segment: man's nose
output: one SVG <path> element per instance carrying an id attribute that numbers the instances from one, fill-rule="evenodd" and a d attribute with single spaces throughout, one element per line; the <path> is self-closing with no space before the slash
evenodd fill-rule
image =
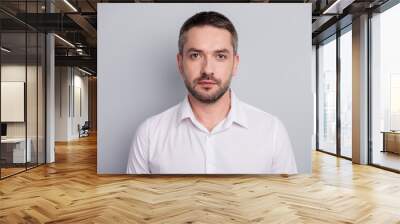
<path id="1" fill-rule="evenodd" d="M 214 73 L 213 65 L 212 61 L 210 57 L 206 56 L 207 57 L 204 57 L 202 69 L 202 73 L 206 73 L 206 74 L 210 75 Z"/>

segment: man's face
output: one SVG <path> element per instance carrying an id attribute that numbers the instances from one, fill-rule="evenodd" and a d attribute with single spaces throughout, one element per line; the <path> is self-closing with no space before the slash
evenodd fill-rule
<path id="1" fill-rule="evenodd" d="M 182 54 L 178 53 L 177 58 L 178 66 L 186 86 L 191 95 L 203 103 L 215 103 L 229 88 L 232 77 L 236 72 L 239 61 L 239 56 L 234 54 L 230 32 L 224 29 L 217 28 L 210 26 L 203 26 L 201 27 L 193 27 L 186 32 L 186 41 L 183 48 Z"/>

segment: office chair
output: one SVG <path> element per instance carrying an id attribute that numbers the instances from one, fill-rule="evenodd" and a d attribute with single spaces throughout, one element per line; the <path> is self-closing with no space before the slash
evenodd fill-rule
<path id="1" fill-rule="evenodd" d="M 82 137 L 87 137 L 89 135 L 88 132 L 90 128 L 89 121 L 85 121 L 84 125 L 81 128 L 79 124 L 78 123 L 79 134 L 79 138 Z"/>

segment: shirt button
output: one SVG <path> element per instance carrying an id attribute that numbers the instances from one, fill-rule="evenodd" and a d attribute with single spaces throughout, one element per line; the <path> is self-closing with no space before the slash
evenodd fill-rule
<path id="1" fill-rule="evenodd" d="M 209 144 L 210 140 L 211 136 L 210 138 L 210 135 L 207 135 L 206 138 L 206 143 Z"/>

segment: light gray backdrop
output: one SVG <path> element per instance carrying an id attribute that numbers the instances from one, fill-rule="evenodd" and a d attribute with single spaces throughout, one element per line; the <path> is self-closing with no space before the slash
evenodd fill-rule
<path id="1" fill-rule="evenodd" d="M 154 4 L 150 3 L 120 4 L 98 4 L 98 136 L 97 170 L 99 174 L 125 173 L 127 160 L 131 141 L 140 122 L 149 116 L 157 114 L 180 102 L 186 93 L 185 87 L 180 78 L 176 65 L 177 44 L 179 29 L 185 20 L 199 11 L 210 10 L 221 12 L 233 22 L 238 32 L 240 61 L 238 73 L 232 84 L 232 88 L 240 99 L 279 117 L 287 128 L 294 150 L 299 172 L 311 173 L 311 156 L 313 129 L 313 115 L 314 111 L 312 87 L 311 62 L 311 4 L 268 4 L 262 3 L 184 4 Z"/>

